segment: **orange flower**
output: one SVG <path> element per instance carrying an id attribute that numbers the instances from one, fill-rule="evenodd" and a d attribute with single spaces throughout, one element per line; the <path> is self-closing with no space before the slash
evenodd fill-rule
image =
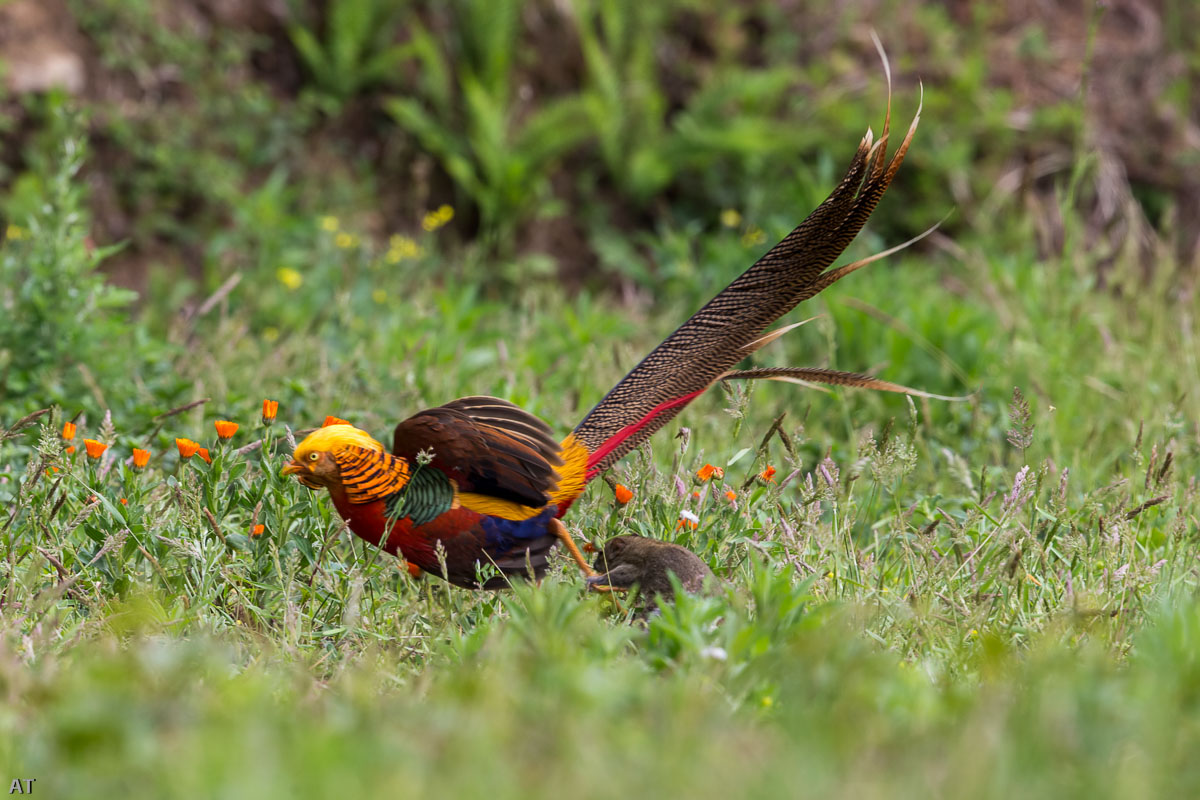
<path id="1" fill-rule="evenodd" d="M 71 440 L 75 438 L 77 427 L 75 423 L 69 421 L 64 423 L 62 434 L 62 439 Z"/>
<path id="2" fill-rule="evenodd" d="M 332 425 L 347 424 L 351 424 L 346 420 L 330 415 L 326 416 L 326 417 L 322 427 L 327 427 Z"/>
<path id="3" fill-rule="evenodd" d="M 255 537 L 259 536 L 263 534 L 265 530 L 265 524 L 256 524 L 251 531 L 251 536 Z"/>
<path id="4" fill-rule="evenodd" d="M 238 423 L 226 420 L 216 420 L 214 426 L 219 438 L 223 441 L 230 439 L 235 434 L 239 427 Z"/>
<path id="5" fill-rule="evenodd" d="M 207 463 L 210 464 L 212 463 L 212 459 L 207 448 L 200 447 L 197 452 L 200 457 Z"/>
<path id="6" fill-rule="evenodd" d="M 264 399 L 262 410 L 262 421 L 264 425 L 270 425 L 275 421 L 278 409 L 278 401 L 274 401 L 269 399 Z"/>
<path id="7" fill-rule="evenodd" d="M 127 505 L 128 503 L 127 499 L 125 498 L 120 498 L 119 502 L 123 505 Z"/>
<path id="8" fill-rule="evenodd" d="M 76 448 L 74 445 L 70 445 L 65 449 L 65 453 L 69 455 L 76 453 Z"/>
<path id="9" fill-rule="evenodd" d="M 147 464 L 151 453 L 147 450 L 137 448 L 133 448 L 132 453 L 134 467 L 138 469 L 144 468 Z"/>
<path id="10" fill-rule="evenodd" d="M 776 469 L 772 466 L 768 466 L 765 470 L 760 473 L 758 477 L 765 482 L 773 482 L 773 477 L 776 473 Z"/>
<path id="11" fill-rule="evenodd" d="M 96 440 L 86 439 L 84 441 L 86 451 L 88 456 L 93 459 L 99 459 L 107 448 L 107 445 Z"/>
<path id="12" fill-rule="evenodd" d="M 688 511 L 685 510 L 680 512 L 680 516 L 677 525 L 677 529 L 684 528 L 694 529 L 698 528 L 699 522 L 699 517 Z"/>
<path id="13" fill-rule="evenodd" d="M 624 505 L 631 501 L 634 496 L 632 491 L 622 484 L 617 484 L 614 491 L 616 499 L 619 504 Z"/>
<path id="14" fill-rule="evenodd" d="M 186 438 L 176 438 L 176 444 L 181 457 L 185 459 L 188 459 L 195 455 L 200 448 L 198 443 Z"/>
<path id="15" fill-rule="evenodd" d="M 692 493 L 692 498 L 697 500 L 700 499 L 701 494 L 699 490 L 694 490 Z"/>
<path id="16" fill-rule="evenodd" d="M 725 491 L 725 497 L 731 502 L 735 502 L 737 497 L 736 492 L 732 490 Z"/>
<path id="17" fill-rule="evenodd" d="M 702 482 L 706 482 L 714 477 L 721 479 L 724 477 L 724 469 L 709 464 L 705 464 L 696 474 L 697 479 Z"/>

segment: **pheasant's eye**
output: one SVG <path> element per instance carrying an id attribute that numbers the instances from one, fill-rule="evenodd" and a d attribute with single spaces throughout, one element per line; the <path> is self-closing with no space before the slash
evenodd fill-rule
<path id="1" fill-rule="evenodd" d="M 317 461 L 319 457 L 319 453 L 317 452 L 312 452 L 309 456 L 309 460 L 313 462 Z"/>

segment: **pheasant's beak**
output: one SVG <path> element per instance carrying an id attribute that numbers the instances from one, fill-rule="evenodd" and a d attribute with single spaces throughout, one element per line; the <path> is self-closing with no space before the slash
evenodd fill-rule
<path id="1" fill-rule="evenodd" d="M 294 459 L 281 469 L 281 474 L 286 475 L 294 475 L 301 484 L 307 488 L 312 489 L 320 489 L 323 484 L 318 480 L 313 471 L 311 466 Z"/>

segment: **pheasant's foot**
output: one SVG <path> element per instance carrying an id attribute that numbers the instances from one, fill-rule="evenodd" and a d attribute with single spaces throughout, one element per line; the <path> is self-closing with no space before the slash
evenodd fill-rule
<path id="1" fill-rule="evenodd" d="M 616 587 L 605 584 L 592 584 L 588 587 L 593 591 L 600 593 L 627 593 L 628 589 L 625 587 Z"/>
<path id="2" fill-rule="evenodd" d="M 598 582 L 604 579 L 604 575 L 598 575 L 588 579 L 588 586 L 591 591 L 607 594 L 610 599 L 619 613 L 623 614 L 627 613 L 627 609 L 621 601 L 621 596 L 629 592 L 626 587 L 613 586 Z"/>

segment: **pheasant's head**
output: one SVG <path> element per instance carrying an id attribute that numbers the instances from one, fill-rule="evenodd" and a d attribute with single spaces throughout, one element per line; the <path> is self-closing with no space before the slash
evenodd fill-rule
<path id="1" fill-rule="evenodd" d="M 283 467 L 282 474 L 294 475 L 300 483 L 311 489 L 334 486 L 342 483 L 341 468 L 350 454 L 364 451 L 383 452 L 383 445 L 365 432 L 349 424 L 335 424 L 318 429 L 310 434 L 296 446 L 291 462 Z"/>
<path id="2" fill-rule="evenodd" d="M 355 504 L 368 503 L 385 498 L 403 488 L 411 475 L 407 460 L 386 452 L 382 444 L 363 431 L 349 424 L 333 424 L 318 429 L 305 438 L 295 449 L 292 460 L 282 470 L 283 474 L 295 476 L 300 483 L 311 489 L 338 489 L 349 502 Z"/>

